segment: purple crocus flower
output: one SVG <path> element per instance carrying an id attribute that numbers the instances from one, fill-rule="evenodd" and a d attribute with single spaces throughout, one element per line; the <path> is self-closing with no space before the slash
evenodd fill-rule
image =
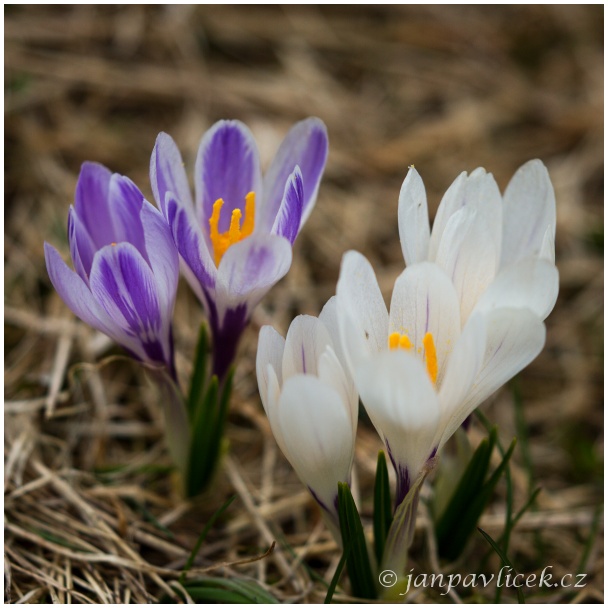
<path id="1" fill-rule="evenodd" d="M 132 181 L 96 163 L 87 162 L 83 164 L 76 188 L 75 205 L 69 208 L 68 235 L 74 271 L 69 268 L 55 248 L 45 242 L 45 253 L 47 268 L 52 284 L 65 302 L 79 318 L 110 337 L 141 361 L 157 366 L 164 366 L 175 380 L 171 319 L 179 275 L 179 259 L 170 230 L 161 213 L 145 199 L 142 193 Z"/>
<path id="2" fill-rule="evenodd" d="M 184 273 L 206 310 L 213 336 L 214 372 L 222 379 L 234 358 L 239 339 L 255 307 L 269 289 L 286 274 L 291 264 L 293 242 L 314 206 L 328 151 L 327 132 L 322 120 L 310 118 L 293 125 L 263 179 L 258 150 L 250 130 L 240 121 L 219 121 L 202 138 L 195 165 L 195 202 L 192 198 L 180 152 L 171 137 L 165 133 L 159 133 L 151 160 L 151 182 L 155 198 L 170 226 L 182 260 Z"/>

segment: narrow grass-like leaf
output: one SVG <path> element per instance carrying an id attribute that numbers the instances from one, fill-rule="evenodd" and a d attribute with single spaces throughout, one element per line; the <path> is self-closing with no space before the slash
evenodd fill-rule
<path id="1" fill-rule="evenodd" d="M 386 540 L 392 521 L 392 507 L 388 471 L 384 451 L 379 451 L 378 456 L 374 492 L 374 545 L 376 558 L 379 564 L 382 559 Z"/>
<path id="2" fill-rule="evenodd" d="M 123 501 L 142 516 L 144 520 L 150 522 L 155 527 L 166 535 L 169 539 L 174 539 L 174 535 L 171 530 L 162 524 L 144 504 L 130 497 L 125 497 Z"/>
<path id="3" fill-rule="evenodd" d="M 225 579 L 217 577 L 210 577 L 208 578 L 189 582 L 184 588 L 197 603 L 206 603 L 210 602 L 225 603 L 278 604 L 278 600 L 267 591 L 252 581 L 248 581 L 235 579 Z"/>
<path id="4" fill-rule="evenodd" d="M 197 555 L 202 545 L 213 525 L 217 520 L 228 508 L 236 498 L 236 495 L 233 495 L 211 516 L 200 535 L 185 565 L 179 580 L 181 584 L 184 582 L 186 574 L 192 566 Z"/>
<path id="5" fill-rule="evenodd" d="M 473 531 L 478 520 L 490 499 L 493 491 L 500 478 L 506 471 L 517 440 L 513 439 L 512 443 L 498 466 L 487 481 L 473 494 L 468 494 L 468 502 L 460 502 L 462 510 L 453 512 L 449 521 L 451 528 L 446 523 L 440 522 L 447 527 L 440 529 L 442 545 L 438 545 L 440 556 L 453 561 L 460 555 Z M 491 435 L 487 446 L 493 447 L 492 436 Z M 450 513 L 450 507 L 447 508 L 446 515 Z"/>
<path id="6" fill-rule="evenodd" d="M 194 584 L 189 584 L 183 587 L 185 590 L 196 603 L 244 604 L 277 604 L 278 602 L 273 596 L 261 588 L 256 586 L 254 588 L 242 581 L 231 581 L 227 579 L 211 578 L 209 579 L 203 579 Z"/>
<path id="7" fill-rule="evenodd" d="M 212 377 L 203 399 L 196 414 L 192 431 L 192 439 L 190 452 L 189 469 L 186 489 L 188 497 L 193 497 L 201 493 L 209 485 L 215 472 L 221 451 L 225 425 L 227 417 L 232 389 L 234 369 L 229 369 L 220 391 L 220 386 L 217 376 Z"/>
<path id="8" fill-rule="evenodd" d="M 525 513 L 533 504 L 541 491 L 540 487 L 534 490 L 526 502 L 511 520 L 511 524 L 510 529 L 512 530 L 516 525 L 521 518 Z M 502 545 L 503 541 L 504 531 L 502 536 L 500 536 L 497 542 Z"/>
<path id="9" fill-rule="evenodd" d="M 354 595 L 359 598 L 366 599 L 375 599 L 377 595 L 374 578 L 372 572 L 367 546 L 360 518 L 349 487 L 347 483 L 338 483 L 338 508 L 342 541 L 344 547 L 350 546 L 349 557 L 346 561 L 350 580 Z"/>
<path id="10" fill-rule="evenodd" d="M 585 571 L 592 548 L 597 538 L 599 527 L 602 520 L 602 513 L 603 509 L 602 505 L 598 505 L 595 511 L 588 539 L 585 543 L 584 549 L 576 573 L 582 575 Z"/>
<path id="11" fill-rule="evenodd" d="M 477 529 L 494 550 L 501 560 L 502 564 L 512 569 L 515 577 L 517 574 L 517 572 L 513 565 L 503 551 L 498 545 L 482 528 L 478 527 Z M 517 588 L 518 603 L 525 604 L 525 598 L 522 591 L 520 587 Z"/>
<path id="12" fill-rule="evenodd" d="M 338 583 L 347 560 L 352 546 L 350 543 L 344 550 L 335 572 L 330 583 L 326 596 L 324 600 L 324 604 L 330 604 L 332 600 L 334 593 Z"/>
<path id="13" fill-rule="evenodd" d="M 531 492 L 535 481 L 532 460 L 529 443 L 528 430 L 528 425 L 525 419 L 523 399 L 521 392 L 521 388 L 519 378 L 515 377 L 510 384 L 512 390 L 514 405 L 515 420 L 516 432 L 520 448 L 522 461 L 527 472 L 528 480 L 528 491 Z"/>
<path id="14" fill-rule="evenodd" d="M 191 444 L 189 454 L 189 463 L 186 484 L 186 493 L 188 497 L 193 497 L 200 493 L 205 484 L 205 480 L 209 477 L 209 468 L 214 464 L 209 462 L 212 447 L 211 443 L 216 435 L 215 422 L 218 406 L 218 391 L 219 383 L 217 377 L 213 376 L 206 391 L 205 395 L 198 407 L 193 423 Z"/>
<path id="15" fill-rule="evenodd" d="M 202 324 L 199 331 L 199 336 L 195 352 L 190 388 L 187 404 L 188 404 L 188 411 L 191 423 L 193 422 L 198 408 L 204 397 L 205 388 L 207 377 L 207 364 L 209 348 L 209 342 L 207 334 L 206 326 Z"/>
<path id="16" fill-rule="evenodd" d="M 506 497 L 505 506 L 505 525 L 504 530 L 501 536 L 503 552 L 507 555 L 509 548 L 510 538 L 513 527 L 513 487 L 510 470 L 510 467 L 506 466 L 505 471 Z M 491 424 L 482 412 L 476 411 L 477 416 L 488 430 Z M 494 601 L 494 603 L 500 603 L 503 590 L 503 586 L 497 586 Z M 497 446 L 504 460 L 506 453 L 500 441 L 497 441 Z M 511 448 L 514 447 L 512 443 Z"/>
<path id="17" fill-rule="evenodd" d="M 481 489 L 487 476 L 491 456 L 497 437 L 497 432 L 494 427 L 486 439 L 482 440 L 472 457 L 446 508 L 436 524 L 436 534 L 439 554 L 443 557 L 451 559 L 458 557 L 464 548 L 468 535 L 464 538 L 464 542 L 457 543 L 458 539 L 454 534 L 454 529 L 464 525 L 470 534 L 478 520 L 469 521 L 475 514 L 469 512 L 470 505 Z"/>

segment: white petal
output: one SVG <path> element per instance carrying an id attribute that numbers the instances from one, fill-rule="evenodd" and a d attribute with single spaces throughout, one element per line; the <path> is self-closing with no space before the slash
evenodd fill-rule
<path id="1" fill-rule="evenodd" d="M 349 482 L 354 449 L 354 437 L 351 424 L 340 397 L 332 388 L 325 385 L 317 378 L 312 376 L 294 376 L 285 381 L 280 399 L 278 418 L 287 451 L 286 455 L 302 482 L 312 490 L 317 498 L 329 511 L 333 512 L 337 491 L 337 482 Z"/>
<path id="2" fill-rule="evenodd" d="M 437 254 L 436 262 L 452 280 L 459 298 L 461 325 L 464 325 L 472 310 L 482 294 L 495 277 L 499 257 L 499 253 L 486 218 L 483 214 L 465 207 L 453 214 L 447 224 L 442 237 Z"/>
<path id="3" fill-rule="evenodd" d="M 379 354 L 359 366 L 356 381 L 362 401 L 372 422 L 385 442 L 390 456 L 399 475 L 407 476 L 410 482 L 415 480 L 422 467 L 437 446 L 433 444 L 439 420 L 439 400 L 421 362 L 407 352 L 401 351 L 388 351 Z"/>
<path id="4" fill-rule="evenodd" d="M 485 318 L 487 338 L 483 364 L 467 397 L 458 409 L 458 416 L 452 418 L 443 435 L 442 442 L 446 441 L 473 411 L 482 402 L 536 358 L 544 346 L 545 338 L 545 326 L 539 318 L 527 309 L 515 309 L 501 308 L 485 314 Z"/>
<path id="5" fill-rule="evenodd" d="M 293 320 L 286 336 L 284 353 L 282 366 L 283 382 L 295 374 L 305 374 L 318 375 L 317 367 L 319 359 L 328 346 L 331 346 L 331 338 L 323 323 L 316 317 L 305 315 L 300 315 Z"/>
<path id="6" fill-rule="evenodd" d="M 345 354 L 351 367 L 362 357 L 367 356 L 371 353 L 387 349 L 388 327 L 388 313 L 374 271 L 367 259 L 356 251 L 349 251 L 343 257 L 337 288 L 338 319 L 340 327 L 340 335 Z"/>
<path id="7" fill-rule="evenodd" d="M 541 252 L 545 233 L 549 227 L 551 238 L 555 238 L 556 215 L 554 191 L 546 168 L 540 160 L 532 160 L 522 166 L 515 174 L 507 187 L 504 197 L 503 241 L 501 265 L 505 266 L 525 257 L 537 255 Z"/>
<path id="8" fill-rule="evenodd" d="M 463 405 L 466 406 L 467 399 L 479 372 L 484 362 L 487 336 L 486 331 L 486 320 L 484 315 L 476 313 L 470 317 L 450 356 L 445 374 L 439 390 L 439 396 L 441 408 L 441 420 L 435 442 L 441 447 L 457 429 L 463 421 L 462 412 Z"/>
<path id="9" fill-rule="evenodd" d="M 324 359 L 329 357 L 328 349 L 321 359 L 319 366 L 319 376 L 329 384 L 332 384 L 329 377 L 325 378 L 323 373 L 331 374 L 332 367 L 339 365 L 341 369 L 341 375 L 336 369 L 335 374 L 334 386 L 341 386 L 340 390 L 345 394 L 346 401 L 350 407 L 350 414 L 353 420 L 355 430 L 357 422 L 359 405 L 359 398 L 347 360 L 345 356 L 339 329 L 337 296 L 333 296 L 326 304 L 323 308 L 319 316 L 320 321 L 324 324 L 330 335 L 332 340 L 332 358 L 337 360 L 330 365 L 324 366 Z"/>
<path id="10" fill-rule="evenodd" d="M 263 326 L 260 331 L 258 341 L 258 345 L 256 359 L 256 371 L 258 382 L 258 387 L 265 409 L 267 409 L 266 403 L 268 392 L 268 386 L 267 367 L 270 365 L 275 372 L 279 385 L 282 381 L 281 371 L 283 355 L 285 344 L 285 340 L 272 326 Z"/>
<path id="11" fill-rule="evenodd" d="M 337 296 L 332 296 L 324 306 L 319 316 L 319 320 L 323 323 L 328 332 L 331 337 L 333 349 L 343 367 L 346 363 L 341 342 L 338 317 L 338 313 Z"/>
<path id="12" fill-rule="evenodd" d="M 350 418 L 354 435 L 357 426 L 358 418 L 359 401 L 356 389 L 350 373 L 343 368 L 335 353 L 332 348 L 328 346 L 318 361 L 318 376 L 321 381 L 328 386 L 333 387 L 341 397 L 345 410 Z"/>
<path id="13" fill-rule="evenodd" d="M 413 350 L 421 359 L 425 357 L 423 339 L 428 332 L 432 334 L 437 355 L 438 369 L 437 381 L 440 383 L 448 357 L 460 333 L 460 315 L 457 294 L 449 278 L 437 265 L 430 262 L 423 262 L 406 268 L 396 281 L 391 302 L 389 328 L 389 333 L 396 332 L 407 335 L 413 346 Z"/>
<path id="14" fill-rule="evenodd" d="M 403 183 L 399 197 L 398 219 L 400 240 L 404 258 L 407 266 L 426 260 L 429 247 L 430 229 L 426 194 L 423 182 L 415 168 L 411 167 Z"/>
<path id="15" fill-rule="evenodd" d="M 554 237 L 555 227 L 548 226 L 545 232 L 539 255 L 540 259 L 546 259 L 555 265 L 555 246 Z"/>
<path id="16" fill-rule="evenodd" d="M 454 213 L 463 208 L 476 211 L 483 216 L 490 231 L 492 241 L 499 252 L 502 238 L 502 200 L 500 192 L 492 175 L 487 173 L 479 167 L 468 176 L 463 172 L 454 182 L 446 192 L 439 206 L 430 238 L 428 259 L 432 261 L 436 259 L 440 243 L 449 220 Z"/>
<path id="17" fill-rule="evenodd" d="M 559 275 L 556 267 L 548 260 L 531 257 L 517 262 L 503 269 L 482 296 L 474 310 L 487 311 L 502 307 L 517 308 L 527 308 L 544 320 L 555 306 L 559 288 Z"/>
<path id="18" fill-rule="evenodd" d="M 271 427 L 272 432 L 282 452 L 287 455 L 288 452 L 285 443 L 282 430 L 279 424 L 279 402 L 281 395 L 281 389 L 274 368 L 269 363 L 263 371 L 263 377 L 262 382 L 266 387 L 266 395 L 262 398 L 262 402 Z M 258 382 L 260 383 L 259 375 Z M 262 396 L 261 390 L 260 395 Z"/>

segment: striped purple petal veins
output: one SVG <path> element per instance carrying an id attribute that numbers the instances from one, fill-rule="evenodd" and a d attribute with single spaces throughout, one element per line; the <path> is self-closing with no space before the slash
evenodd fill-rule
<path id="1" fill-rule="evenodd" d="M 286 274 L 291 264 L 291 247 L 314 205 L 327 157 L 328 145 L 325 125 L 318 118 L 310 118 L 293 125 L 263 179 L 258 149 L 251 131 L 240 121 L 219 121 L 203 136 L 197 153 L 194 176 L 195 196 L 191 194 L 181 155 L 174 141 L 165 133 L 160 133 L 151 157 L 150 176 L 155 199 L 168 223 L 183 263 L 184 274 L 206 311 L 212 335 L 213 349 L 213 372 L 223 379 L 234 359 L 240 338 L 251 317 L 254 308 L 272 286 Z"/>
<path id="2" fill-rule="evenodd" d="M 179 274 L 179 258 L 169 227 L 161 213 L 150 204 L 132 181 L 95 163 L 83 163 L 76 189 L 75 206 L 70 208 L 68 219 L 68 239 L 75 272 L 69 268 L 55 248 L 45 242 L 45 256 L 50 279 L 58 293 L 76 315 L 96 329 L 108 335 L 141 361 L 152 365 L 165 367 L 171 376 L 175 378 L 171 322 Z"/>
<path id="3" fill-rule="evenodd" d="M 540 354 L 545 340 L 544 322 L 556 302 L 559 283 L 554 251 L 555 223 L 555 199 L 548 172 L 539 160 L 528 162 L 516 172 L 502 197 L 492 175 L 481 169 L 461 174 L 444 194 L 431 231 L 424 183 L 412 166 L 401 188 L 398 213 L 399 231 L 406 268 L 396 280 L 388 311 L 370 262 L 357 252 L 347 252 L 343 259 L 337 289 L 337 314 L 345 357 L 366 411 L 384 442 L 397 476 L 397 506 L 444 444 L 481 403 Z"/>

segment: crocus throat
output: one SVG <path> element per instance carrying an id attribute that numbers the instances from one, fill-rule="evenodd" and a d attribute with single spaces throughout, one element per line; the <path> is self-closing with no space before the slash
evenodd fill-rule
<path id="1" fill-rule="evenodd" d="M 425 334 L 422 341 L 423 345 L 427 372 L 434 385 L 437 381 L 438 369 L 437 356 L 433 335 L 429 332 Z M 408 335 L 397 332 L 392 332 L 388 338 L 388 345 L 391 350 L 399 349 L 410 350 L 414 347 Z"/>
<path id="2" fill-rule="evenodd" d="M 210 238 L 213 248 L 216 266 L 219 266 L 221 259 L 229 247 L 238 242 L 251 235 L 254 229 L 255 211 L 255 192 L 249 192 L 245 198 L 245 211 L 243 220 L 241 224 L 242 212 L 238 207 L 232 211 L 230 225 L 229 229 L 221 234 L 218 230 L 221 210 L 224 203 L 223 199 L 216 200 L 213 206 L 213 211 L 209 220 L 210 232 Z"/>

